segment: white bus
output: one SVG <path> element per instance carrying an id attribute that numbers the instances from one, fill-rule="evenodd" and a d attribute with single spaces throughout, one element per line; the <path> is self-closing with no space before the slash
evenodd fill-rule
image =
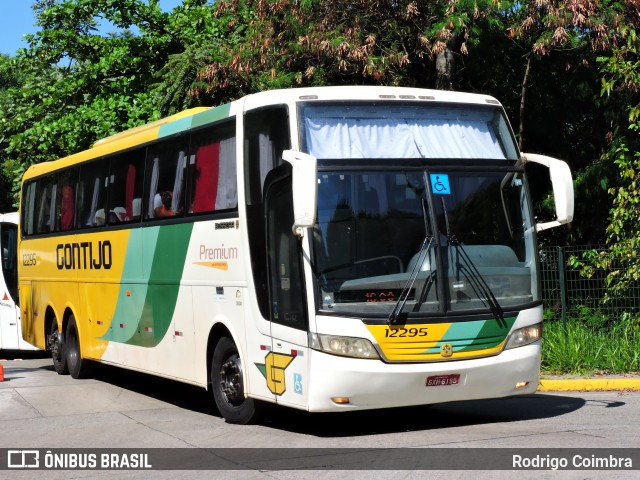
<path id="1" fill-rule="evenodd" d="M 54 162 L 32 166 L 23 178 L 19 254 L 24 338 L 51 353 L 57 372 L 78 377 L 88 375 L 95 361 L 172 378 L 211 389 L 219 411 L 229 423 L 251 422 L 261 401 L 317 412 L 384 408 L 533 393 L 537 388 L 541 355 L 542 304 L 535 231 L 571 221 L 573 213 L 573 191 L 570 170 L 563 161 L 520 153 L 502 106 L 491 96 L 393 87 L 325 87 L 261 92 L 218 107 L 191 110 L 102 140 L 91 149 Z M 556 202 L 557 220 L 535 225 L 524 164 L 529 161 L 548 165 Z"/>
<path id="2" fill-rule="evenodd" d="M 20 310 L 18 302 L 17 261 L 17 231 L 18 213 L 0 214 L 0 248 L 2 253 L 0 269 L 2 274 L 0 278 L 0 351 L 38 350 L 22 338 L 22 327 L 20 319 Z"/>

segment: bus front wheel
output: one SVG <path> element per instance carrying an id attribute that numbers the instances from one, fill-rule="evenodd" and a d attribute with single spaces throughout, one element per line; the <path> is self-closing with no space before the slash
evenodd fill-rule
<path id="1" fill-rule="evenodd" d="M 60 375 L 65 375 L 69 374 L 65 349 L 64 335 L 58 328 L 58 323 L 54 320 L 51 327 L 50 334 L 48 338 L 48 348 L 51 353 L 55 371 Z"/>
<path id="2" fill-rule="evenodd" d="M 244 382 L 242 364 L 237 347 L 229 337 L 222 337 L 216 346 L 213 355 L 211 369 L 211 380 L 214 399 L 219 410 L 226 422 L 234 424 L 248 424 L 257 419 L 258 404 L 255 400 L 244 395 Z"/>
<path id="3" fill-rule="evenodd" d="M 69 372 L 74 379 L 86 378 L 92 375 L 94 363 L 87 359 L 82 359 L 78 331 L 74 315 L 70 315 L 68 322 L 66 333 L 66 362 L 68 366 Z"/>

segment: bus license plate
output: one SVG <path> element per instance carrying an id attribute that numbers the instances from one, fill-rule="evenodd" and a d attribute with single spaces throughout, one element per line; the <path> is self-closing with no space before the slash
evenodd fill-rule
<path id="1" fill-rule="evenodd" d="M 460 374 L 451 374 L 447 375 L 441 375 L 431 376 L 427 377 L 426 382 L 427 387 L 437 386 L 458 385 L 460 378 Z"/>

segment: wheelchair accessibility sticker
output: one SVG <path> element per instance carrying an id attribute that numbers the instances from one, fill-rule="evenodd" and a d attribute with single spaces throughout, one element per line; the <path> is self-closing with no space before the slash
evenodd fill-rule
<path id="1" fill-rule="evenodd" d="M 435 174 L 430 174 L 430 180 L 433 194 L 447 195 L 451 194 L 449 179 L 448 174 L 441 174 L 437 173 Z"/>
<path id="2" fill-rule="evenodd" d="M 294 379 L 294 393 L 302 395 L 303 394 L 303 390 L 302 375 L 298 373 L 294 373 L 293 375 Z"/>

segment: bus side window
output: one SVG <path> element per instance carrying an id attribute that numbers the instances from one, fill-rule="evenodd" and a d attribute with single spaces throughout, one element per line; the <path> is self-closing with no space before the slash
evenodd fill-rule
<path id="1" fill-rule="evenodd" d="M 36 233 L 47 233 L 53 231 L 55 227 L 56 215 L 55 201 L 57 193 L 57 183 L 51 178 L 41 179 L 37 182 L 38 186 L 38 201 L 37 214 Z"/>
<path id="2" fill-rule="evenodd" d="M 187 137 L 179 137 L 150 146 L 147 153 L 145 189 L 144 197 L 145 201 L 145 219 L 181 216 L 184 212 L 184 193 L 187 145 Z"/>
<path id="3" fill-rule="evenodd" d="M 75 189 L 78 179 L 78 168 L 62 172 L 58 175 L 57 190 L 58 194 L 56 202 L 56 221 L 55 230 L 66 231 L 73 229 L 75 226 Z"/>
<path id="4" fill-rule="evenodd" d="M 282 163 L 282 152 L 290 147 L 288 123 L 288 113 L 285 106 L 273 107 L 248 112 L 245 116 L 245 187 L 248 205 L 262 204 L 264 183 L 267 174 L 274 168 Z"/>
<path id="5" fill-rule="evenodd" d="M 192 135 L 190 147 L 189 168 L 189 212 L 194 214 L 235 209 L 237 208 L 237 171 L 235 151 L 236 146 L 234 132 L 234 123 L 228 122 L 201 131 Z"/>
<path id="6" fill-rule="evenodd" d="M 142 197 L 143 169 L 145 154 L 144 149 L 140 149 L 111 157 L 109 177 L 108 206 L 109 210 L 106 216 L 107 223 L 112 224 L 128 223 L 139 220 L 141 212 L 140 201 Z"/>
<path id="7" fill-rule="evenodd" d="M 23 235 L 26 236 L 33 235 L 35 233 L 35 227 L 34 223 L 36 219 L 36 194 L 37 182 L 30 182 L 24 187 L 23 193 L 21 219 L 21 226 Z"/>
<path id="8" fill-rule="evenodd" d="M 61 204 L 60 225 L 60 229 L 63 231 L 70 230 L 74 225 L 74 190 L 72 186 L 68 185 L 64 185 L 62 188 Z"/>
<path id="9" fill-rule="evenodd" d="M 106 217 L 105 212 L 106 203 L 107 169 L 108 162 L 104 159 L 98 159 L 100 160 L 81 165 L 80 178 L 77 190 L 77 226 L 80 228 L 92 227 L 104 225 Z"/>

